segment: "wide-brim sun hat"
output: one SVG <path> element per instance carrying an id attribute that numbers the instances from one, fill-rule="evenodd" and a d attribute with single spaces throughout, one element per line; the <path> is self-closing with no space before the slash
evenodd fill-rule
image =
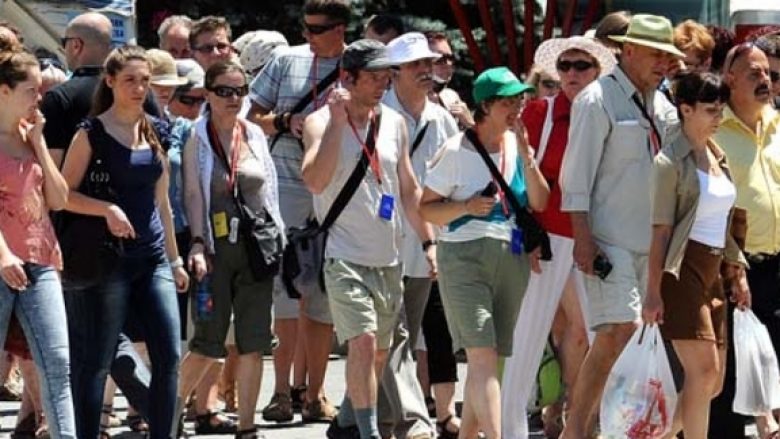
<path id="1" fill-rule="evenodd" d="M 535 88 L 520 81 L 514 73 L 505 66 L 488 69 L 481 73 L 474 82 L 472 92 L 475 103 L 478 104 L 488 99 L 496 97 L 512 97 L 528 91 L 533 91 Z"/>
<path id="2" fill-rule="evenodd" d="M 157 49 L 148 49 L 146 54 L 151 66 L 151 77 L 150 82 L 152 85 L 164 87 L 177 87 L 187 84 L 188 80 L 187 77 L 179 76 L 174 58 L 167 52 Z"/>
<path id="3" fill-rule="evenodd" d="M 402 64 L 417 61 L 423 59 L 437 59 L 441 57 L 441 54 L 434 52 L 430 50 L 428 41 L 424 34 L 417 32 L 408 32 L 397 37 L 387 44 L 387 51 L 389 60 L 396 64 Z"/>
<path id="4" fill-rule="evenodd" d="M 646 14 L 637 14 L 632 17 L 626 35 L 613 35 L 609 36 L 610 39 L 621 43 L 628 43 L 640 45 L 660 50 L 681 58 L 685 58 L 685 54 L 676 47 L 673 42 L 673 28 L 671 22 L 667 18 L 659 16 Z"/>
<path id="5" fill-rule="evenodd" d="M 593 39 L 581 36 L 576 36 L 568 38 L 558 38 L 546 40 L 538 47 L 534 57 L 534 64 L 538 66 L 548 75 L 556 80 L 560 80 L 557 70 L 557 62 L 561 55 L 570 50 L 578 50 L 586 53 L 593 57 L 598 62 L 601 76 L 611 73 L 614 68 L 617 64 L 617 60 L 610 50 Z"/>

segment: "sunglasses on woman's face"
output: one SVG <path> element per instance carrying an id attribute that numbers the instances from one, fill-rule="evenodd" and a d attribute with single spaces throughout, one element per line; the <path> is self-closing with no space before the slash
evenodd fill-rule
<path id="1" fill-rule="evenodd" d="M 326 24 L 309 24 L 302 20 L 301 24 L 305 31 L 313 35 L 319 35 L 329 31 L 343 24 L 338 22 Z"/>
<path id="2" fill-rule="evenodd" d="M 246 84 L 239 87 L 235 87 L 223 85 L 217 85 L 207 89 L 212 92 L 218 96 L 224 98 L 229 98 L 234 96 L 243 97 L 247 96 L 249 92 L 249 88 Z"/>
<path id="3" fill-rule="evenodd" d="M 205 98 L 197 96 L 180 95 L 175 98 L 182 104 L 191 107 L 197 105 L 202 105 L 205 100 Z"/>
<path id="4" fill-rule="evenodd" d="M 560 87 L 560 83 L 557 81 L 550 79 L 545 79 L 540 81 L 541 85 L 546 88 L 551 89 L 556 89 Z"/>
<path id="5" fill-rule="evenodd" d="M 596 66 L 593 63 L 581 60 L 573 61 L 563 60 L 559 60 L 556 64 L 556 68 L 560 71 L 565 73 L 573 68 L 579 72 L 584 72 Z"/>

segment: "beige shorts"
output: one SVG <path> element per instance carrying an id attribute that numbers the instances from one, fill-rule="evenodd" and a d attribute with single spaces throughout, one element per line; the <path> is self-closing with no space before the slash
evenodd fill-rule
<path id="1" fill-rule="evenodd" d="M 589 315 L 588 320 L 592 330 L 597 331 L 606 324 L 626 323 L 638 321 L 641 317 L 641 310 L 646 291 L 648 267 L 648 255 L 637 253 L 601 242 L 596 242 L 611 264 L 613 268 L 607 277 L 603 280 L 596 276 L 585 275 L 585 283 L 588 300 Z"/>
<path id="2" fill-rule="evenodd" d="M 401 308 L 403 292 L 401 267 L 367 267 L 342 260 L 329 258 L 325 260 L 324 270 L 325 282 L 330 310 L 338 340 L 343 343 L 366 333 L 375 333 L 378 349 L 388 349 L 392 343 L 393 335 Z"/>

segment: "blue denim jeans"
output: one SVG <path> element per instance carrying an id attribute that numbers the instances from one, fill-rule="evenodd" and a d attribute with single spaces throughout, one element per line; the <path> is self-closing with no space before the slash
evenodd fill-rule
<path id="1" fill-rule="evenodd" d="M 15 313 L 24 331 L 40 379 L 43 405 L 48 422 L 51 436 L 55 438 L 76 438 L 76 432 L 73 403 L 69 378 L 69 351 L 67 322 L 60 279 L 58 273 L 53 267 L 33 264 L 27 264 L 30 285 L 21 292 L 9 289 L 5 283 L 0 280 L 0 340 L 1 347 L 4 343 L 11 314 Z"/>
<path id="2" fill-rule="evenodd" d="M 66 298 L 71 340 L 71 357 L 74 365 L 71 375 L 77 421 L 78 437 L 83 438 L 94 438 L 98 436 L 103 392 L 106 378 L 114 359 L 120 334 L 130 309 L 138 316 L 143 316 L 142 325 L 152 366 L 148 403 L 148 420 L 150 427 L 150 438 L 167 438 L 173 421 L 178 381 L 178 368 L 180 356 L 180 327 L 175 286 L 170 266 L 163 256 L 148 257 L 121 257 L 114 272 L 102 284 L 88 288 L 67 287 Z"/>

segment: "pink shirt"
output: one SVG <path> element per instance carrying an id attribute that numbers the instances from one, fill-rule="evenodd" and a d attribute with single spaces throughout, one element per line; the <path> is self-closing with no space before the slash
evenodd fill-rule
<path id="1" fill-rule="evenodd" d="M 0 230 L 12 253 L 26 262 L 62 269 L 62 257 L 43 194 L 43 170 L 33 155 L 19 160 L 0 152 Z"/>

